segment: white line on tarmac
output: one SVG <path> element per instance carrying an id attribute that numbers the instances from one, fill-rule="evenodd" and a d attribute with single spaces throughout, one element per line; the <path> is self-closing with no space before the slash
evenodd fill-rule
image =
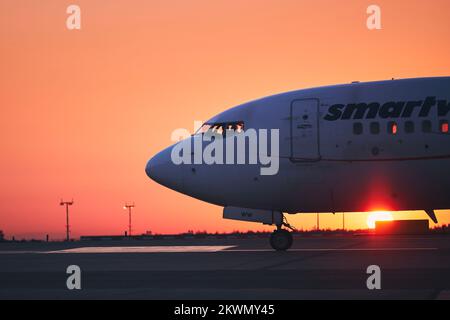
<path id="1" fill-rule="evenodd" d="M 276 252 L 272 249 L 240 249 L 235 246 L 147 246 L 145 247 L 85 247 L 61 250 L 53 251 L 0 251 L 0 255 L 5 254 L 88 254 L 111 253 L 203 253 L 226 252 Z M 309 248 L 289 249 L 288 252 L 354 252 L 399 251 L 431 251 L 438 250 L 438 248 L 426 247 L 410 248 Z"/>
<path id="2" fill-rule="evenodd" d="M 302 249 L 289 249 L 288 252 L 337 252 L 342 251 L 340 252 L 351 251 L 425 251 L 438 250 L 438 248 L 314 248 L 316 249 L 308 248 Z M 275 251 L 272 249 L 230 249 L 225 252 L 266 252 Z"/>
<path id="3" fill-rule="evenodd" d="M 8 250 L 6 251 L 0 251 L 0 254 L 6 255 L 9 254 L 37 254 L 44 253 L 46 252 L 40 251 L 11 251 L 13 250 L 9 251 Z"/>
<path id="4" fill-rule="evenodd" d="M 214 252 L 223 251 L 223 250 L 232 248 L 235 246 L 148 246 L 144 247 L 85 247 L 70 249 L 54 251 L 46 252 L 54 254 L 61 253 L 86 253 L 88 254 L 92 253 L 96 254 L 99 253 L 191 253 L 210 252 Z"/>

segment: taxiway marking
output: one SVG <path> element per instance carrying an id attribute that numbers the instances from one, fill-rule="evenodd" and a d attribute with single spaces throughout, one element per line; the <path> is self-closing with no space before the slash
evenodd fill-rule
<path id="1" fill-rule="evenodd" d="M 193 253 L 210 252 L 214 252 L 223 251 L 223 250 L 232 248 L 235 246 L 148 246 L 144 247 L 85 247 L 62 250 L 46 252 L 49 253 L 89 253 L 97 254 L 100 253 Z"/>
<path id="2" fill-rule="evenodd" d="M 203 253 L 226 252 L 276 252 L 272 249 L 241 249 L 236 246 L 148 246 L 144 247 L 84 247 L 51 251 L 0 251 L 0 255 L 5 254 L 90 254 L 113 253 Z M 286 252 L 349 252 L 380 251 L 384 252 L 393 251 L 428 251 L 439 250 L 438 248 L 430 247 L 413 247 L 409 248 L 305 248 L 291 249 Z"/>
<path id="3" fill-rule="evenodd" d="M 421 251 L 438 250 L 438 248 L 306 248 L 302 249 L 290 249 L 286 252 L 329 252 L 338 251 L 336 252 L 343 251 Z M 275 251 L 272 249 L 230 249 L 224 251 L 228 252 L 266 252 Z"/>

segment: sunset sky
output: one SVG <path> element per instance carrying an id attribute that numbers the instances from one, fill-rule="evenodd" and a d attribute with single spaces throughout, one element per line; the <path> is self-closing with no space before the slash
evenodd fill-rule
<path id="1" fill-rule="evenodd" d="M 137 203 L 133 217 L 133 232 L 177 233 L 192 230 L 223 231 L 272 229 L 255 224 L 223 220 L 221 208 L 185 196 L 158 185 L 146 176 L 144 170 L 147 160 L 170 143 L 171 132 L 179 127 L 193 130 L 194 120 L 204 120 L 232 106 L 263 96 L 291 90 L 321 85 L 396 78 L 450 75 L 450 0 L 399 0 L 393 1 L 329 0 L 78 0 L 0 0 L 0 229 L 10 236 L 63 238 L 65 230 L 65 213 L 59 202 L 60 198 L 76 200 L 71 212 L 72 236 L 92 234 L 121 234 L 127 229 L 128 217 L 122 207 L 127 200 Z M 366 9 L 371 4 L 380 5 L 382 12 L 382 30 L 368 30 Z M 68 30 L 66 9 L 71 3 L 81 7 L 81 30 Z M 309 229 L 315 227 L 315 215 L 298 215 L 289 219 L 298 228 Z M 348 228 L 366 228 L 367 213 L 346 215 Z M 322 214 L 321 227 L 340 228 L 342 215 Z M 427 218 L 424 212 L 394 214 L 394 218 Z M 450 212 L 442 211 L 437 215 L 441 223 L 450 223 Z"/>

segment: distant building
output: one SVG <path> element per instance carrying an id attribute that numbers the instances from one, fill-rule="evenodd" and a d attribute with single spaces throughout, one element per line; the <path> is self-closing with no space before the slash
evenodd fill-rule
<path id="1" fill-rule="evenodd" d="M 395 220 L 393 221 L 376 221 L 376 234 L 389 235 L 408 235 L 421 234 L 425 234 L 429 232 L 429 220 Z"/>
<path id="2" fill-rule="evenodd" d="M 2 230 L 0 230 L 0 241 L 4 241 L 4 234 Z"/>

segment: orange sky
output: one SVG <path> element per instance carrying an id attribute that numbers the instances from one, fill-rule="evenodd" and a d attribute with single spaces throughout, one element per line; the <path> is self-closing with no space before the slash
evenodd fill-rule
<path id="1" fill-rule="evenodd" d="M 258 97 L 300 88 L 329 84 L 395 78 L 450 75 L 450 2 L 446 0 L 421 1 L 279 0 L 116 0 L 112 1 L 90 0 L 0 0 L 0 175 L 0 227 L 9 236 L 42 236 L 48 233 L 54 238 L 63 238 L 65 224 L 64 209 L 58 205 L 60 197 L 76 199 L 71 216 L 73 235 L 121 233 L 127 229 L 127 216 L 122 207 L 125 201 L 135 201 L 134 232 L 182 232 L 189 229 L 214 231 L 261 230 L 260 225 L 221 220 L 221 209 L 166 189 L 149 180 L 144 171 L 146 160 L 170 143 L 170 135 L 175 128 L 193 128 L 193 120 L 205 120 L 227 108 Z M 74 2 L 82 9 L 82 31 L 69 31 L 66 27 L 66 7 Z M 366 27 L 366 7 L 374 2 L 382 8 L 382 30 L 370 31 Z M 312 228 L 315 224 L 315 215 L 291 217 L 291 222 L 299 228 Z M 350 214 L 346 226 L 353 228 L 366 227 L 366 214 Z M 341 215 L 324 214 L 321 223 L 323 227 L 340 227 Z M 396 214 L 394 218 L 427 217 L 423 213 Z M 450 223 L 450 214 L 439 213 L 440 222 Z"/>

